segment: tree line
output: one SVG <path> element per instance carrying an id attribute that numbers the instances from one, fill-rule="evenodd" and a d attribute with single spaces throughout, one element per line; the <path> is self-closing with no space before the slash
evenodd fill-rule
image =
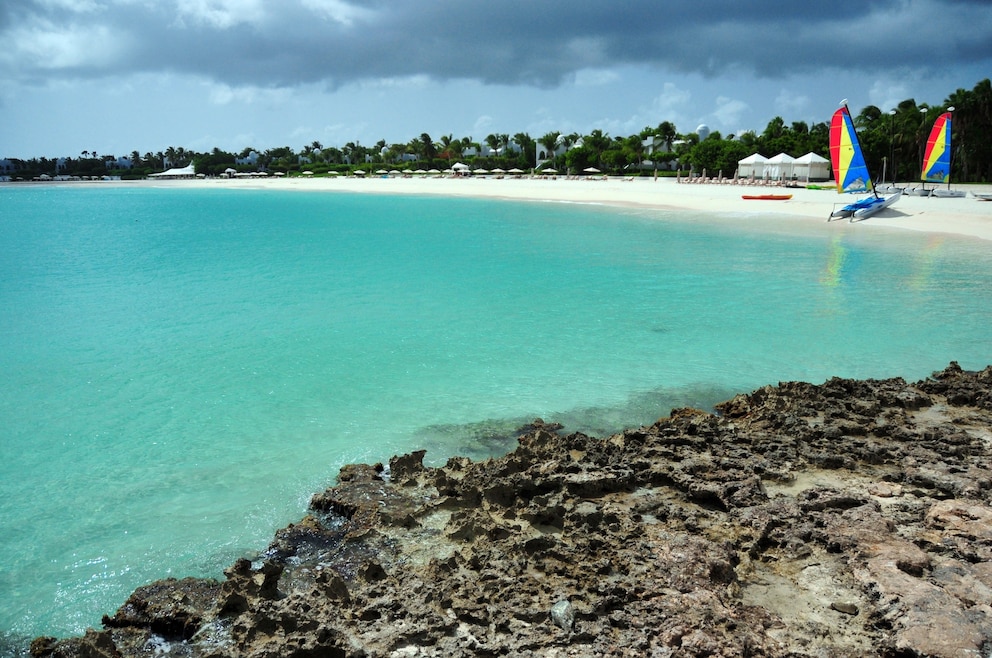
<path id="1" fill-rule="evenodd" d="M 13 177 L 31 178 L 41 174 L 97 177 L 107 175 L 138 179 L 170 167 L 184 167 L 192 163 L 197 173 L 215 177 L 232 169 L 238 172 L 262 171 L 292 175 L 308 171 L 316 175 L 332 172 L 347 173 L 376 164 L 402 170 L 446 168 L 461 160 L 473 168 L 534 170 L 539 164 L 575 174 L 590 168 L 617 175 L 653 174 L 667 168 L 734 175 L 738 161 L 756 152 L 769 157 L 783 152 L 796 157 L 812 152 L 829 158 L 829 121 L 809 125 L 801 120 L 790 124 L 775 116 L 760 134 L 750 131 L 725 137 L 716 131 L 702 139 L 695 132 L 681 133 L 667 120 L 626 137 L 612 136 L 598 129 L 586 134 L 551 132 L 536 138 L 526 133 L 487 135 L 482 141 L 445 134 L 434 140 L 427 132 L 405 143 L 378 142 L 368 147 L 356 142 L 326 147 L 316 140 L 298 150 L 285 146 L 260 151 L 248 146 L 236 154 L 216 148 L 204 154 L 174 146 L 155 153 L 132 151 L 126 158 L 130 166 L 119 166 L 118 157 L 85 150 L 76 158 L 13 160 Z M 953 106 L 952 180 L 959 182 L 992 182 L 992 84 L 985 78 L 971 90 L 957 89 L 940 105 L 919 104 L 910 98 L 887 110 L 869 104 L 853 118 L 871 172 L 876 180 L 918 180 L 926 141 L 935 118 Z"/>

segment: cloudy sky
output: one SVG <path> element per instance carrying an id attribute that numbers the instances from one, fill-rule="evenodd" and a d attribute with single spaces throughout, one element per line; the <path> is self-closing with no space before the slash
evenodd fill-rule
<path id="1" fill-rule="evenodd" d="M 699 0 L 679 3 L 649 0 L 0 0 L 0 157 L 75 156 L 84 150 L 117 155 L 179 147 L 200 151 L 303 146 L 319 140 L 323 146 L 406 142 L 425 133 L 483 140 L 489 133 L 603 132 L 622 137 L 667 120 L 686 133 L 703 123 L 725 135 L 750 129 L 760 132 L 774 116 L 811 123 L 826 121 L 842 97 L 857 111 L 870 103 L 886 109 L 907 98 L 938 105 L 957 88 L 969 89 L 992 74 L 992 2 L 988 0 L 837 0 L 817 3 L 769 0 Z"/>

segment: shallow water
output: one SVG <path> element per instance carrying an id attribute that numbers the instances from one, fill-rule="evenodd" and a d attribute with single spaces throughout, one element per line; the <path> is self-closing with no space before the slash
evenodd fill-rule
<path id="1" fill-rule="evenodd" d="M 276 529 L 301 517 L 311 493 L 331 484 L 339 466 L 351 462 L 375 462 L 423 446 L 434 463 L 458 453 L 480 458 L 513 447 L 505 438 L 513 428 L 538 416 L 598 435 L 652 421 L 679 405 L 709 406 L 738 392 L 792 378 L 820 382 L 830 376 L 922 378 L 954 359 L 970 370 L 992 363 L 992 257 L 988 243 L 835 223 L 783 225 L 752 215 L 716 218 L 669 211 L 483 200 L 293 192 L 130 188 L 0 188 L 0 544 L 0 651 L 9 653 L 33 635 L 78 633 L 118 607 L 135 586 L 164 576 L 217 576 L 237 556 L 262 550 Z"/>

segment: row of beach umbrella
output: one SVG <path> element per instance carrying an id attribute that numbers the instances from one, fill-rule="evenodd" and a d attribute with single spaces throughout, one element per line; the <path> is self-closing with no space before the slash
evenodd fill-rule
<path id="1" fill-rule="evenodd" d="M 418 169 L 411 172 L 394 169 L 390 170 L 380 169 L 375 171 L 375 175 L 402 175 L 408 173 L 419 175 L 438 175 L 442 173 L 459 173 L 463 174 L 470 173 L 474 175 L 507 174 L 517 175 L 527 173 L 519 168 L 514 168 L 507 170 L 500 168 L 489 170 L 482 168 L 470 170 L 468 166 L 461 163 L 457 163 L 443 172 L 437 169 L 424 170 Z M 224 173 L 232 177 L 262 177 L 270 175 L 265 172 L 239 173 L 231 167 Z M 556 169 L 546 168 L 537 172 L 543 175 L 553 175 L 558 173 Z M 591 167 L 584 169 L 584 173 L 602 173 L 597 168 Z M 361 169 L 353 171 L 354 175 L 363 176 L 369 173 Z M 300 174 L 309 177 L 314 175 L 314 171 L 306 170 Z M 329 171 L 329 175 L 338 176 L 341 172 Z M 284 176 L 284 172 L 275 172 L 274 176 Z"/>

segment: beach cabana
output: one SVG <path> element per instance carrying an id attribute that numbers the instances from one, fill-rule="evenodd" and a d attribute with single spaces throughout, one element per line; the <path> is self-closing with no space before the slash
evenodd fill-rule
<path id="1" fill-rule="evenodd" d="M 768 159 L 765 165 L 765 176 L 772 180 L 787 180 L 792 178 L 794 158 L 785 153 L 780 153 L 775 156 Z"/>
<path id="2" fill-rule="evenodd" d="M 793 172 L 796 177 L 808 182 L 813 180 L 822 181 L 829 180 L 831 174 L 829 160 L 815 153 L 811 152 L 796 159 L 793 164 Z"/>
<path id="3" fill-rule="evenodd" d="M 149 177 L 154 178 L 172 179 L 189 178 L 193 178 L 195 175 L 194 165 L 192 163 L 182 168 L 172 168 L 165 171 L 149 174 Z"/>
<path id="4" fill-rule="evenodd" d="M 762 154 L 755 153 L 739 161 L 737 175 L 740 178 L 746 178 L 750 177 L 757 178 L 763 178 L 765 174 L 765 167 L 768 160 Z"/>

